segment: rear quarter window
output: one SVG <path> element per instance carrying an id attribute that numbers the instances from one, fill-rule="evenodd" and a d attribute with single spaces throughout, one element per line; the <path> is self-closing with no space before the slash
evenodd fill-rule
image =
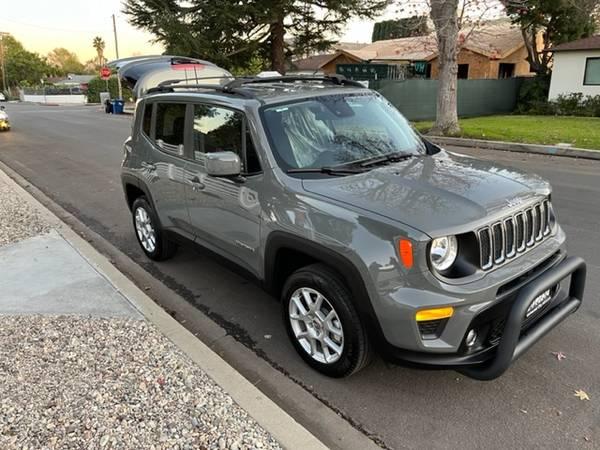
<path id="1" fill-rule="evenodd" d="M 156 103 L 155 135 L 154 138 L 157 145 L 162 149 L 169 152 L 177 153 L 181 153 L 180 146 L 183 146 L 184 140 L 185 117 L 186 111 L 186 104 L 182 103 Z"/>

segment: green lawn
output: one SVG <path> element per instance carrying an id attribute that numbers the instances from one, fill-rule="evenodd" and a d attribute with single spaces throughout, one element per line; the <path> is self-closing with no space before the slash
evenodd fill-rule
<path id="1" fill-rule="evenodd" d="M 600 150 L 600 118 L 561 116 L 529 116 L 507 115 L 505 116 L 490 116 L 474 118 L 461 119 L 460 124 L 462 131 L 461 137 L 480 139 L 540 144 L 570 143 L 575 147 Z M 419 131 L 425 133 L 432 127 L 432 122 L 415 122 L 414 124 Z"/>

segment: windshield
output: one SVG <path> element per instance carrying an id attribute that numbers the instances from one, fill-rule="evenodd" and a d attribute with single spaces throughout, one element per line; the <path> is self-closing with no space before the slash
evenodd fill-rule
<path id="1" fill-rule="evenodd" d="M 264 120 L 275 156 L 284 169 L 303 169 L 342 165 L 398 153 L 413 155 L 426 153 L 425 145 L 403 116 L 386 100 L 378 95 L 369 94 L 344 94 L 316 97 L 303 101 L 269 107 L 264 110 Z"/>

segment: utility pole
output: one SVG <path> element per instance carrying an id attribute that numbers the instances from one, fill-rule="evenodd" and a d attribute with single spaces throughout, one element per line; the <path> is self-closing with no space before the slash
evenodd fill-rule
<path id="1" fill-rule="evenodd" d="M 116 59 L 119 59 L 118 38 L 117 39 L 116 21 L 115 16 L 113 13 L 112 18 L 114 35 L 115 43 Z M 119 99 L 123 99 L 122 90 L 121 80 L 117 69 L 117 75 L 118 91 Z"/>
<path id="2" fill-rule="evenodd" d="M 9 36 L 9 33 L 4 32 L 0 32 L 0 56 L 1 58 L 0 63 L 0 67 L 2 71 L 2 78 L 3 88 L 2 92 L 7 92 L 8 83 L 7 80 L 5 64 L 5 57 L 4 36 Z"/>

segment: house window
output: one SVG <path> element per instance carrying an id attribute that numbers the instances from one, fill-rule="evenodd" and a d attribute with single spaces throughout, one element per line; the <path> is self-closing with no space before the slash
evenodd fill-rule
<path id="1" fill-rule="evenodd" d="M 593 58 L 586 58 L 586 64 L 584 80 L 584 85 L 600 85 L 600 57 L 595 57 Z"/>
<path id="2" fill-rule="evenodd" d="M 499 66 L 498 75 L 498 79 L 511 78 L 514 76 L 515 68 L 515 64 L 513 63 L 500 63 Z"/>
<path id="3" fill-rule="evenodd" d="M 460 79 L 468 79 L 469 65 L 470 64 L 458 64 L 458 69 L 457 78 Z"/>

